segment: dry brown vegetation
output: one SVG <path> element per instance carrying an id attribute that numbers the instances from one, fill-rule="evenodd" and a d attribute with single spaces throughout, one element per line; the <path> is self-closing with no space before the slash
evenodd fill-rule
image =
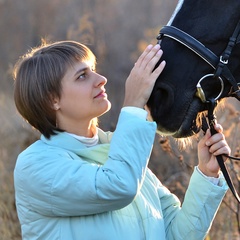
<path id="1" fill-rule="evenodd" d="M 98 58 L 98 70 L 109 79 L 107 89 L 113 106 L 110 112 L 100 119 L 100 126 L 104 129 L 114 129 L 122 103 L 124 91 L 124 82 L 131 68 L 139 53 L 147 43 L 155 43 L 155 38 L 162 25 L 166 24 L 178 0 L 120 0 L 104 0 L 100 1 L 92 0 L 41 0 L 37 1 L 27 0 L 0 0 L 0 70 L 1 74 L 0 87 L 0 212 L 0 240 L 21 240 L 20 229 L 14 203 L 14 194 L 12 173 L 17 155 L 27 146 L 37 138 L 38 134 L 22 121 L 16 112 L 12 98 L 13 88 L 13 83 L 11 75 L 12 67 L 19 55 L 23 54 L 30 47 L 40 44 L 42 37 L 55 41 L 68 39 L 80 41 L 90 46 Z M 157 137 L 149 167 L 156 173 L 160 180 L 182 199 L 184 195 L 193 167 L 196 163 L 196 147 L 197 139 L 193 140 L 192 146 L 187 147 L 184 151 L 180 152 L 177 147 L 177 143 L 173 139 Z M 220 208 L 207 239 L 239 239 L 239 206 L 233 198 L 230 192 L 228 192 Z M 240 104 L 235 101 L 228 101 L 223 109 L 218 115 L 219 122 L 224 126 L 226 136 L 235 155 L 239 155 L 239 112 Z M 228 164 L 238 191 L 240 190 L 239 179 L 239 164 L 229 161 Z"/>

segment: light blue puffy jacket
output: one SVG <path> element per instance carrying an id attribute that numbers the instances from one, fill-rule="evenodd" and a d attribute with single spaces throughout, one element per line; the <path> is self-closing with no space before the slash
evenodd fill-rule
<path id="1" fill-rule="evenodd" d="M 99 129 L 100 144 L 93 147 L 86 147 L 73 137 L 65 133 L 60 133 L 49 140 L 43 137 L 20 154 L 17 161 L 14 173 L 14 179 L 17 211 L 21 226 L 23 240 L 154 240 L 177 239 L 194 240 L 203 239 L 210 227 L 212 220 L 227 189 L 225 182 L 222 187 L 216 186 L 211 183 L 195 170 L 192 176 L 182 208 L 176 196 L 170 193 L 147 167 L 155 135 L 156 123 L 145 121 L 127 112 L 121 112 L 116 130 L 113 134 L 104 132 Z"/>

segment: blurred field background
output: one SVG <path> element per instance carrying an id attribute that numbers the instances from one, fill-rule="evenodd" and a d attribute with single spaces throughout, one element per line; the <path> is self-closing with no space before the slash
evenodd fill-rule
<path id="1" fill-rule="evenodd" d="M 13 66 L 19 56 L 23 54 L 31 47 L 40 44 L 42 37 L 52 41 L 69 39 L 79 41 L 88 45 L 96 55 L 98 59 L 97 70 L 108 78 L 107 91 L 113 106 L 110 112 L 100 119 L 100 127 L 106 130 L 114 130 L 118 114 L 122 104 L 124 91 L 124 83 L 135 61 L 145 46 L 150 43 L 155 44 L 158 31 L 169 19 L 178 0 L 100 0 L 40 0 L 36 1 L 30 0 L 0 0 L 0 77 L 0 198 L 0 240 L 21 240 L 20 229 L 14 205 L 14 194 L 12 173 L 17 155 L 32 142 L 38 138 L 38 134 L 29 127 L 19 116 L 16 112 L 13 100 L 13 82 L 11 74 Z M 150 168 L 156 173 L 160 180 L 182 200 L 193 168 L 197 161 L 196 150 L 197 137 L 192 140 L 192 144 L 182 151 L 178 150 L 178 145 L 173 139 L 157 136 L 150 164 Z M 221 239 L 225 240 L 240 239 L 239 207 L 229 191 L 219 210 L 207 239 Z M 240 115 L 239 114 L 240 104 L 233 100 L 227 100 L 218 114 L 218 120 L 224 127 L 225 133 L 234 154 L 239 156 L 239 143 L 240 139 L 239 128 Z M 240 192 L 239 165 L 228 160 L 229 168 L 238 192 Z"/>

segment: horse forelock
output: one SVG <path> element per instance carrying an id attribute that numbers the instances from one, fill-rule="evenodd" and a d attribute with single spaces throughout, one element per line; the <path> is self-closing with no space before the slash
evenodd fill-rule
<path id="1" fill-rule="evenodd" d="M 175 17 L 180 10 L 184 2 L 184 0 L 179 0 L 173 13 L 170 19 L 167 24 L 169 27 L 171 25 Z"/>

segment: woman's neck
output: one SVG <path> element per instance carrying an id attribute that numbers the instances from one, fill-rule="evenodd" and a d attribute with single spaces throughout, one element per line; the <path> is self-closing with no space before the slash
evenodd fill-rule
<path id="1" fill-rule="evenodd" d="M 94 133 L 94 134 L 91 138 L 87 137 L 80 136 L 75 134 L 69 133 L 68 134 L 72 136 L 76 139 L 78 140 L 87 147 L 91 147 L 97 145 L 99 143 L 98 130 L 99 129 L 95 128 Z"/>
<path id="2" fill-rule="evenodd" d="M 82 123 L 73 123 L 68 122 L 68 124 L 58 124 L 58 127 L 71 134 L 88 138 L 92 138 L 95 135 L 96 131 L 96 127 L 93 123 L 92 125 L 92 121 L 86 123 L 80 122 Z"/>

